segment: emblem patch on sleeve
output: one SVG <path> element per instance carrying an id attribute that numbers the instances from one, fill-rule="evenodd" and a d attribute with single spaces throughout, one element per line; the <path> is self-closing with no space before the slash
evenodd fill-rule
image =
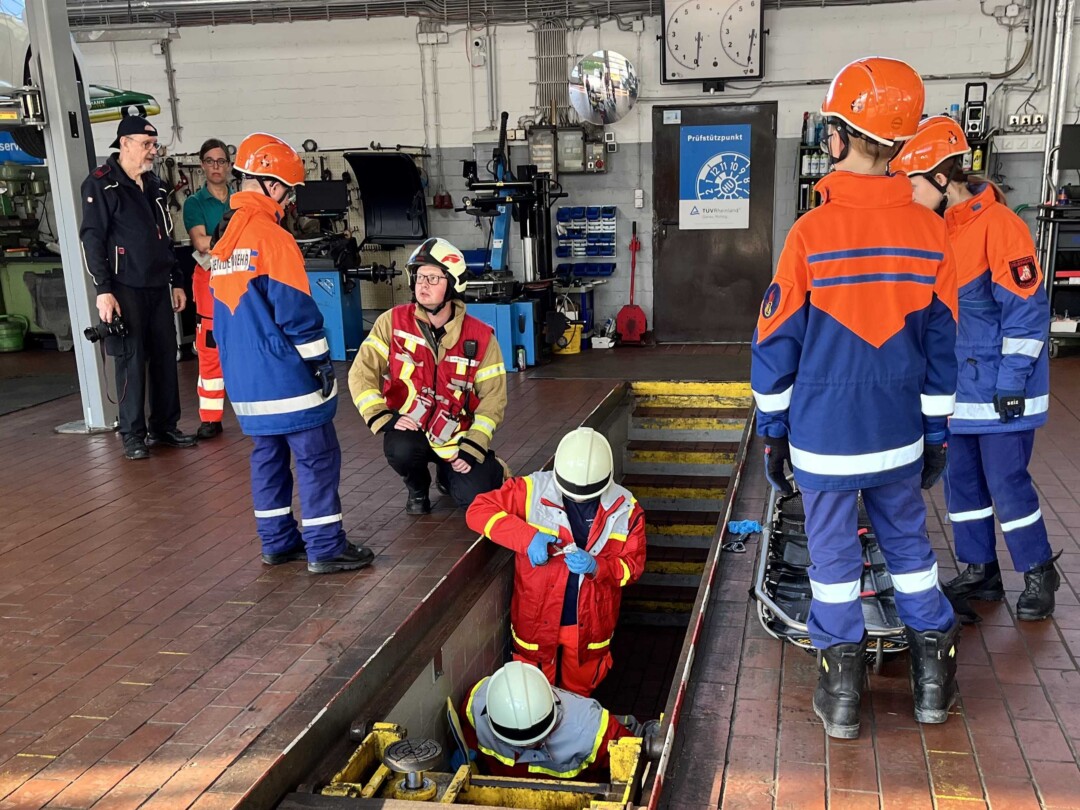
<path id="1" fill-rule="evenodd" d="M 762 318 L 769 319 L 778 311 L 781 301 L 781 289 L 778 283 L 773 283 L 767 289 L 763 299 L 761 310 Z"/>
<path id="2" fill-rule="evenodd" d="M 1014 281 L 1020 288 L 1025 289 L 1032 287 L 1038 283 L 1038 274 L 1036 262 L 1033 256 L 1029 256 L 1016 260 L 1010 262 L 1010 271 Z"/>

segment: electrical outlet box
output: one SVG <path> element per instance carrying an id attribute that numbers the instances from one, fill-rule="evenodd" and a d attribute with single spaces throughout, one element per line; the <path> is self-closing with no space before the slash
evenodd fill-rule
<path id="1" fill-rule="evenodd" d="M 643 189 L 634 189 L 634 207 L 641 210 L 644 206 L 644 193 Z"/>
<path id="2" fill-rule="evenodd" d="M 1013 128 L 1019 127 L 1020 123 L 1020 116 L 1016 114 L 1011 114 L 1008 119 L 1008 125 Z"/>
<path id="3" fill-rule="evenodd" d="M 632 31 L 635 33 L 642 33 L 644 30 L 644 20 L 639 18 L 632 21 Z"/>
<path id="4" fill-rule="evenodd" d="M 516 130 L 512 129 L 507 129 L 507 141 L 513 141 L 517 140 Z"/>
<path id="5" fill-rule="evenodd" d="M 526 132 L 524 128 L 516 129 L 517 136 L 517 140 L 522 140 L 522 141 L 526 140 Z"/>
<path id="6" fill-rule="evenodd" d="M 1019 16 L 1021 9 L 1019 3 L 1010 3 L 1004 7 L 1004 16 L 1007 18 L 1014 18 Z"/>
<path id="7" fill-rule="evenodd" d="M 1033 115 L 1032 120 L 1033 125 L 1037 126 L 1041 126 L 1045 124 L 1045 117 L 1042 113 L 1037 113 Z"/>
<path id="8" fill-rule="evenodd" d="M 1024 114 L 1020 116 L 1020 126 L 1030 126 L 1032 123 L 1032 116 L 1029 114 Z"/>
<path id="9" fill-rule="evenodd" d="M 618 148 L 618 143 L 613 141 L 605 144 L 607 153 L 613 153 L 617 152 Z"/>

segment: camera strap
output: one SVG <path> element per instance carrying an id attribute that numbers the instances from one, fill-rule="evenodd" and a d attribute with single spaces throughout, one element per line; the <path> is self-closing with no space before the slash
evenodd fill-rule
<path id="1" fill-rule="evenodd" d="M 124 387 L 119 396 L 119 401 L 113 400 L 109 392 L 110 387 L 108 377 L 108 365 L 106 361 L 105 341 L 104 339 L 99 342 L 99 350 L 101 355 L 103 367 L 103 375 L 105 382 L 105 394 L 108 401 L 118 407 L 123 403 L 126 397 L 129 380 L 125 379 Z M 126 341 L 126 337 L 120 337 L 120 341 Z"/>

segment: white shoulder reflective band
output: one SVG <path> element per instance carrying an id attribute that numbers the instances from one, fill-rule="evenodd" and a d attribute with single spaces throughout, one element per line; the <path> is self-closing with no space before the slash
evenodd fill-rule
<path id="1" fill-rule="evenodd" d="M 938 566 L 935 562 L 930 569 L 925 571 L 900 574 L 891 574 L 894 587 L 898 593 L 909 594 L 921 593 L 938 587 Z"/>
<path id="2" fill-rule="evenodd" d="M 224 380 L 221 378 L 204 378 L 199 375 L 197 385 L 208 391 L 220 391 L 224 390 Z"/>
<path id="3" fill-rule="evenodd" d="M 306 359 L 310 359 L 329 353 L 329 346 L 325 337 L 303 344 L 295 344 L 295 348 L 302 358 Z"/>
<path id="4" fill-rule="evenodd" d="M 791 462 L 794 468 L 807 473 L 825 475 L 842 475 L 846 476 L 867 474 L 895 469 L 920 460 L 923 454 L 923 437 L 909 445 L 884 451 L 854 455 L 840 455 L 820 454 L 804 451 L 790 445 Z"/>
<path id="5" fill-rule="evenodd" d="M 1034 524 L 1042 518 L 1041 509 L 1037 509 L 1034 513 L 1015 520 L 1001 523 L 1002 532 L 1008 532 Z"/>
<path id="6" fill-rule="evenodd" d="M 306 518 L 301 521 L 301 525 L 305 527 L 331 524 L 342 521 L 342 513 L 322 517 L 310 518 Z"/>
<path id="7" fill-rule="evenodd" d="M 782 392 L 775 394 L 763 394 L 753 390 L 753 396 L 759 410 L 768 413 L 785 411 L 789 408 L 792 395 L 793 386 Z"/>
<path id="8" fill-rule="evenodd" d="M 1003 354 L 1019 354 L 1034 358 L 1038 358 L 1042 351 L 1044 344 L 1044 340 L 1034 339 L 1023 339 L 1017 338 L 1003 337 L 1002 350 Z"/>
<path id="9" fill-rule="evenodd" d="M 967 522 L 977 520 L 989 518 L 993 518 L 993 507 L 986 507 L 988 508 L 957 513 L 948 513 L 949 520 L 953 523 Z"/>
<path id="10" fill-rule="evenodd" d="M 480 371 L 476 374 L 475 379 L 476 382 L 482 382 L 506 374 L 505 367 L 502 363 L 499 363 L 491 366 Z"/>
<path id="11" fill-rule="evenodd" d="M 957 402 L 952 419 L 977 421 L 988 420 L 999 420 L 999 415 L 992 403 L 971 403 Z M 1036 415 L 1048 412 L 1049 400 L 1049 394 L 1040 397 L 1026 398 L 1024 416 Z"/>
<path id="12" fill-rule="evenodd" d="M 858 600 L 860 596 L 860 588 L 861 582 L 858 580 L 850 582 L 831 584 L 824 584 L 811 580 L 813 598 L 820 602 L 831 603 L 846 603 Z"/>
<path id="13" fill-rule="evenodd" d="M 319 391 L 299 396 L 275 400 L 247 402 L 232 402 L 233 409 L 237 416 L 253 416 L 276 415 L 296 412 L 316 407 L 328 401 L 336 396 L 338 392 L 336 380 L 330 396 L 324 399 Z"/>
<path id="14" fill-rule="evenodd" d="M 362 346 L 369 346 L 381 356 L 388 361 L 389 355 L 389 348 L 386 343 L 379 338 L 373 335 L 369 335 L 363 342 Z"/>
<path id="15" fill-rule="evenodd" d="M 921 410 L 924 415 L 932 417 L 943 416 L 948 416 L 953 413 L 955 405 L 955 395 L 931 395 L 921 394 Z"/>
<path id="16" fill-rule="evenodd" d="M 283 507 L 283 508 L 264 510 L 254 510 L 254 516 L 257 518 L 268 518 L 279 517 L 291 514 L 292 510 L 291 507 Z"/>

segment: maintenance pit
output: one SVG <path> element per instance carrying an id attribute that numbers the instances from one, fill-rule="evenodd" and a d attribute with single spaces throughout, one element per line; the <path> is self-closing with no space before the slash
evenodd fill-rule
<path id="1" fill-rule="evenodd" d="M 658 737 L 648 746 L 639 738 L 625 738 L 612 746 L 610 775 L 606 782 L 509 778 L 471 774 L 467 766 L 451 772 L 447 763 L 453 747 L 446 708 L 459 707 L 473 685 L 510 658 L 509 606 L 513 579 L 512 553 L 479 537 L 392 636 L 379 648 L 245 797 L 243 806 L 316 807 L 408 807 L 419 796 L 426 802 L 490 807 L 595 809 L 658 803 L 657 774 L 662 776 L 677 736 L 683 698 L 719 557 L 719 538 L 740 479 L 751 415 L 751 395 L 747 384 L 643 382 L 618 384 L 583 423 L 605 434 L 615 450 L 615 478 L 634 493 L 646 512 L 648 558 L 644 575 L 626 592 L 613 646 L 615 667 L 593 697 L 614 714 L 633 714 L 641 721 L 663 717 Z M 404 754 L 393 744 L 411 740 Z"/>

